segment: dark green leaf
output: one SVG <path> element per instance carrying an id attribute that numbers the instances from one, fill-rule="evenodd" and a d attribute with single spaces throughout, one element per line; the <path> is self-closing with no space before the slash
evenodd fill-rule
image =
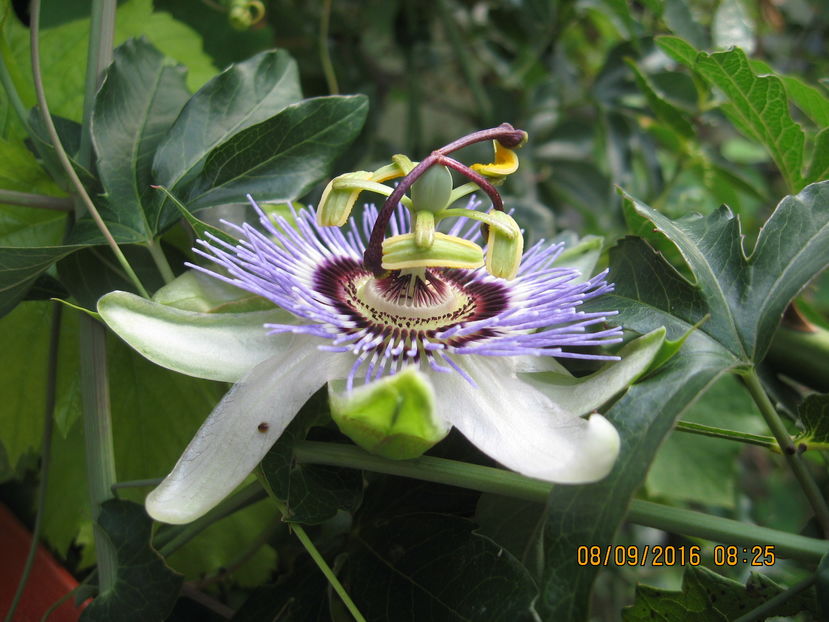
<path id="1" fill-rule="evenodd" d="M 737 619 L 785 590 L 766 576 L 753 572 L 745 585 L 702 567 L 688 566 L 685 571 L 681 593 L 642 585 L 637 586 L 635 605 L 624 610 L 623 617 L 624 622 L 654 621 L 675 622 L 696 622 L 700 620 L 715 622 L 726 622 Z M 762 621 L 768 617 L 792 616 L 804 611 L 815 612 L 814 598 L 809 593 L 799 595 L 786 601 L 757 619 Z"/>
<path id="2" fill-rule="evenodd" d="M 148 222 L 145 213 L 154 196 L 151 189 L 151 169 L 154 153 L 189 97 L 185 82 L 186 68 L 171 63 L 152 45 L 142 38 L 129 40 L 115 50 L 114 59 L 96 96 L 91 123 L 91 132 L 98 159 L 98 170 L 107 195 L 107 209 L 101 212 L 105 220 L 115 222 L 134 232 L 131 241 L 150 241 L 157 232 L 154 222 Z"/>
<path id="3" fill-rule="evenodd" d="M 360 471 L 319 465 L 297 464 L 293 457 L 293 445 L 296 441 L 305 439 L 309 429 L 314 425 L 326 421 L 328 417 L 327 394 L 324 388 L 307 403 L 261 462 L 261 467 L 268 484 L 276 497 L 285 502 L 289 515 L 285 518 L 293 522 L 312 524 L 320 523 L 332 517 L 339 510 L 354 511 L 359 504 L 362 493 L 362 476 Z"/>
<path id="4" fill-rule="evenodd" d="M 537 503 L 493 494 L 482 494 L 476 507 L 475 520 L 480 526 L 477 533 L 486 536 L 507 550 L 536 578 L 540 578 L 544 567 L 542 539 L 541 537 L 546 517 L 545 507 Z"/>
<path id="5" fill-rule="evenodd" d="M 658 118 L 667 124 L 678 133 L 687 138 L 694 136 L 694 128 L 681 111 L 666 100 L 662 94 L 658 93 L 652 82 L 641 70 L 633 60 L 627 60 L 628 64 L 634 72 L 638 86 L 645 96 L 651 108 Z"/>
<path id="6" fill-rule="evenodd" d="M 165 620 L 176 600 L 184 578 L 171 571 L 150 544 L 152 522 L 142 506 L 128 501 L 112 500 L 103 503 L 98 523 L 114 546 L 117 559 L 117 566 L 115 583 L 111 590 L 101 593 L 84 611 L 81 617 L 82 622 L 114 622 L 140 619 L 149 622 Z"/>
<path id="7" fill-rule="evenodd" d="M 191 210 L 224 203 L 239 202 L 248 192 L 261 200 L 291 200 L 301 196 L 327 175 L 332 163 L 358 134 L 365 120 L 368 106 L 365 96 L 334 96 L 311 99 L 289 106 L 270 119 L 243 130 L 210 152 L 203 169 L 190 188 L 187 203 Z"/>
<path id="8" fill-rule="evenodd" d="M 482 620 L 489 622 L 520 622 L 532 620 L 531 607 L 536 594 L 536 587 L 529 574 L 511 554 L 487 538 L 474 534 L 475 524 L 467 519 L 440 514 L 420 513 L 389 518 L 381 517 L 362 522 L 356 536 L 355 551 L 348 556 L 343 577 L 345 587 L 365 617 L 372 621 L 467 622 Z"/>
<path id="9" fill-rule="evenodd" d="M 724 441 L 686 433 L 671 434 L 660 449 L 647 475 L 646 487 L 649 496 L 674 501 L 687 501 L 733 509 L 735 502 L 735 488 L 737 472 L 737 459 L 743 448 L 741 443 Z M 734 376 L 725 376 L 707 390 L 681 419 L 687 421 L 746 432 L 766 432 L 760 419 L 756 415 L 756 408 L 749 395 Z"/>
<path id="10" fill-rule="evenodd" d="M 57 134 L 74 170 L 78 176 L 82 184 L 91 197 L 96 197 L 103 191 L 94 168 L 88 168 L 80 164 L 75 158 L 80 144 L 81 126 L 77 122 L 57 116 L 52 117 Z M 42 160 L 45 167 L 60 180 L 64 186 L 70 187 L 71 185 L 61 165 L 40 114 L 36 109 L 32 109 L 29 116 L 29 123 L 32 133 L 27 143 Z"/>
<path id="11" fill-rule="evenodd" d="M 41 274 L 57 261 L 83 247 L 73 246 L 27 247 L 16 247 L 4 246 L 0 247 L 0 317 L 10 311 L 25 295 L 29 288 Z"/>
<path id="12" fill-rule="evenodd" d="M 538 606 L 543 619 L 565 622 L 586 620 L 591 588 L 599 568 L 582 567 L 577 564 L 577 548 L 586 545 L 608 546 L 612 544 L 619 524 L 624 519 L 628 503 L 641 484 L 662 441 L 672 428 L 674 422 L 694 399 L 726 369 L 727 362 L 719 351 L 712 351 L 707 339 L 695 332 L 688 339 L 681 352 L 653 375 L 631 387 L 607 414 L 619 431 L 622 441 L 619 459 L 612 473 L 604 481 L 583 486 L 558 486 L 553 489 L 547 504 L 548 514 L 543 536 L 545 567 Z M 660 320 L 657 313 L 649 323 L 656 326 Z M 647 308 L 643 305 L 640 322 L 647 313 Z"/>
<path id="13" fill-rule="evenodd" d="M 272 50 L 231 66 L 210 81 L 188 101 L 177 120 L 160 145 L 153 162 L 153 175 L 155 182 L 172 190 L 180 190 L 196 177 L 202 170 L 209 153 L 240 131 L 269 119 L 288 105 L 301 100 L 301 93 L 296 65 L 287 53 L 281 50 Z M 168 218 L 169 214 L 156 213 L 155 220 Z"/>
<path id="14" fill-rule="evenodd" d="M 328 584 L 324 576 L 316 566 L 306 564 L 295 569 L 293 573 L 278 584 L 263 586 L 256 589 L 232 618 L 232 622 L 261 622 L 265 621 L 292 622 L 331 622 L 327 592 Z"/>
<path id="15" fill-rule="evenodd" d="M 811 182 L 824 181 L 829 175 L 829 126 L 817 134 L 812 151 L 812 157 L 805 177 L 806 181 Z"/>
<path id="16" fill-rule="evenodd" d="M 829 445 L 829 394 L 809 394 L 799 407 L 798 412 L 804 430 L 797 438 L 798 443 L 817 443 Z"/>
<path id="17" fill-rule="evenodd" d="M 803 287 L 829 264 L 829 181 L 808 186 L 800 194 L 784 198 L 763 226 L 753 253 L 747 259 L 743 251 L 739 222 L 727 208 L 722 208 L 706 217 L 692 217 L 674 221 L 630 197 L 625 198 L 639 214 L 649 220 L 677 246 L 695 277 L 699 293 L 704 299 L 712 318 L 701 328 L 743 362 L 759 362 L 764 356 L 785 307 Z"/>

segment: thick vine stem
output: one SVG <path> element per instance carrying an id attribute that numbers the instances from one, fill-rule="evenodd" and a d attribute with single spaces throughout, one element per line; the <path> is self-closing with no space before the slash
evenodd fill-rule
<path id="1" fill-rule="evenodd" d="M 294 457 L 299 463 L 320 464 L 352 468 L 434 482 L 545 504 L 554 485 L 505 470 L 427 456 L 409 460 L 390 460 L 369 454 L 355 446 L 333 443 L 303 441 L 294 445 Z M 829 551 L 829 542 L 690 510 L 634 499 L 629 506 L 627 518 L 631 522 L 684 535 L 703 538 L 723 543 L 749 546 L 754 544 L 773 545 L 778 556 L 816 563 Z"/>
<path id="2" fill-rule="evenodd" d="M 798 452 L 791 437 L 772 403 L 766 393 L 756 372 L 752 370 L 744 378 L 749 391 L 782 451 L 792 472 L 802 488 L 811 506 L 825 538 L 829 538 L 829 507 L 807 466 Z"/>

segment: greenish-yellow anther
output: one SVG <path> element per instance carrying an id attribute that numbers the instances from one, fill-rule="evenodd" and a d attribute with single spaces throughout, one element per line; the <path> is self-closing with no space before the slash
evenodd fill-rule
<path id="1" fill-rule="evenodd" d="M 425 249 L 418 246 L 415 234 L 411 233 L 391 237 L 384 240 L 382 246 L 383 255 L 382 268 L 386 270 L 396 270 L 418 268 L 440 267 L 464 269 L 475 269 L 484 265 L 483 250 L 477 244 L 459 237 L 448 235 L 435 231 L 433 243 L 429 248 Z"/>
<path id="2" fill-rule="evenodd" d="M 487 240 L 486 265 L 487 271 L 494 276 L 505 279 L 514 279 L 518 272 L 523 252 L 523 237 L 516 221 L 506 213 L 493 210 L 488 214 L 490 218 L 495 220 L 501 226 L 497 227 L 489 226 Z"/>

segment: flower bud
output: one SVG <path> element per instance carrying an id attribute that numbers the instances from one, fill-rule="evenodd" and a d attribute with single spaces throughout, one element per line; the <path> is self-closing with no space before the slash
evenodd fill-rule
<path id="1" fill-rule="evenodd" d="M 484 265 L 483 251 L 478 245 L 462 238 L 435 232 L 432 245 L 427 250 L 417 245 L 416 234 L 412 233 L 395 236 L 384 240 L 382 246 L 383 257 L 381 267 L 387 270 L 395 270 L 428 267 L 441 267 L 467 269 L 474 269 Z"/>
<path id="2" fill-rule="evenodd" d="M 488 215 L 498 223 L 500 227 L 488 226 L 486 261 L 486 270 L 494 276 L 508 280 L 516 277 L 519 268 L 523 251 L 523 238 L 519 226 L 512 217 L 503 212 L 492 210 Z M 511 234 L 506 233 L 504 229 L 510 230 Z"/>
<path id="3" fill-rule="evenodd" d="M 323 192 L 317 211 L 317 223 L 322 226 L 342 226 L 347 222 L 354 204 L 361 191 L 360 189 L 348 188 L 337 188 L 337 181 L 348 180 L 357 180 L 366 181 L 371 180 L 373 173 L 365 171 L 357 171 L 340 175 L 329 182 Z"/>
<path id="4" fill-rule="evenodd" d="M 343 390 L 344 381 L 329 383 L 329 394 L 332 417 L 341 431 L 361 447 L 371 453 L 391 459 L 411 459 L 419 456 L 445 437 L 449 430 L 447 425 L 434 417 L 434 391 L 428 379 L 414 367 L 409 367 L 393 376 L 386 377 L 348 392 Z"/>
<path id="5" fill-rule="evenodd" d="M 425 210 L 435 213 L 445 209 L 448 205 L 453 186 L 451 172 L 444 166 L 432 166 L 412 184 L 411 191 L 412 202 L 416 210 Z"/>

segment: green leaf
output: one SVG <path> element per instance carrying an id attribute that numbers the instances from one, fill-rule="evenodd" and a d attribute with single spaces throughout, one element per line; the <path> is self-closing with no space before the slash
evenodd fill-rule
<path id="1" fill-rule="evenodd" d="M 712 54 L 700 51 L 691 63 L 689 45 L 676 39 L 664 37 L 657 40 L 658 45 L 673 57 L 693 69 L 709 82 L 723 91 L 729 100 L 722 109 L 742 133 L 765 146 L 792 191 L 798 191 L 805 185 L 801 172 L 803 165 L 805 137 L 802 127 L 794 122 L 789 112 L 785 89 L 781 80 L 776 76 L 757 76 L 752 69 L 744 52 L 738 48 Z"/>
<path id="2" fill-rule="evenodd" d="M 43 29 L 40 38 L 41 62 L 46 95 L 52 114 L 79 122 L 82 117 L 87 50 L 90 20 L 85 18 L 66 22 L 57 26 Z M 188 86 L 196 89 L 216 72 L 209 57 L 201 50 L 200 37 L 192 29 L 165 13 L 153 11 L 152 0 L 130 0 L 120 4 L 116 13 L 115 44 L 119 44 L 130 38 L 144 35 L 166 55 L 183 63 L 189 68 Z M 21 70 L 22 98 L 25 106 L 32 107 L 35 103 L 29 51 L 29 31 L 12 17 L 7 27 L 7 35 L 12 56 Z"/>
<path id="3" fill-rule="evenodd" d="M 178 190 L 194 179 L 202 170 L 210 152 L 242 130 L 271 118 L 287 106 L 301 100 L 301 93 L 296 65 L 287 53 L 280 49 L 259 54 L 248 60 L 232 65 L 209 82 L 188 101 L 178 119 L 160 145 L 153 163 L 153 173 L 155 182 L 172 190 Z M 155 219 L 163 218 L 159 212 Z"/>
<path id="4" fill-rule="evenodd" d="M 626 59 L 627 64 L 633 71 L 639 88 L 645 96 L 649 105 L 658 118 L 678 133 L 686 138 L 694 137 L 694 128 L 683 113 L 656 90 L 654 85 L 632 59 Z"/>
<path id="5" fill-rule="evenodd" d="M 735 504 L 735 488 L 737 472 L 737 460 L 743 448 L 741 443 L 724 441 L 685 433 L 674 433 L 668 438 L 660 449 L 647 475 L 646 486 L 649 496 L 675 501 L 693 502 L 733 509 Z M 749 432 L 764 432 L 762 424 L 756 414 L 756 407 L 745 390 L 734 376 L 725 376 L 707 390 L 682 418 L 685 421 Z"/>
<path id="6" fill-rule="evenodd" d="M 673 36 L 658 36 L 654 40 L 660 48 L 673 59 L 693 69 L 698 53 L 696 48 L 682 38 Z"/>
<path id="7" fill-rule="evenodd" d="M 816 137 L 812 153 L 812 159 L 805 177 L 806 180 L 812 182 L 822 181 L 829 177 L 829 126 L 820 132 Z"/>
<path id="8" fill-rule="evenodd" d="M 84 611 L 81 617 L 82 621 L 94 621 L 108 622 L 139 619 L 149 621 L 164 621 L 172 610 L 183 582 L 183 577 L 171 571 L 150 544 L 152 522 L 142 506 L 127 501 L 109 500 L 102 505 L 98 523 L 114 546 L 117 560 L 115 583 L 111 589 L 98 595 Z"/>
<path id="9" fill-rule="evenodd" d="M 485 536 L 506 549 L 530 571 L 534 578 L 541 578 L 544 565 L 542 539 L 542 533 L 546 517 L 546 507 L 537 503 L 493 494 L 482 494 L 476 507 L 475 520 L 480 526 L 477 533 Z"/>
<path id="10" fill-rule="evenodd" d="M 237 202 L 247 193 L 258 196 L 260 200 L 290 200 L 300 197 L 327 174 L 332 163 L 358 134 L 365 120 L 368 106 L 366 96 L 335 96 L 310 99 L 287 107 L 270 119 L 241 131 L 210 152 L 202 170 L 189 189 L 187 204 L 191 210 L 229 202 Z"/>
<path id="11" fill-rule="evenodd" d="M 332 467 L 296 463 L 293 454 L 293 446 L 296 441 L 304 440 L 312 426 L 326 421 L 328 416 L 327 392 L 323 389 L 310 399 L 261 462 L 261 471 L 268 485 L 275 496 L 285 503 L 289 514 L 285 520 L 306 524 L 318 524 L 334 516 L 338 510 L 353 511 L 357 508 L 362 497 L 362 477 L 359 471 Z"/>
<path id="12" fill-rule="evenodd" d="M 763 226 L 752 254 L 747 259 L 744 253 L 739 222 L 727 208 L 721 208 L 707 217 L 691 217 L 673 221 L 629 196 L 624 198 L 638 214 L 648 219 L 676 245 L 696 279 L 697 297 L 703 298 L 711 317 L 701 328 L 744 363 L 759 362 L 764 357 L 786 305 L 813 278 L 829 264 L 829 181 L 809 186 L 797 195 L 784 198 Z M 689 317 L 684 318 L 697 322 L 701 317 Z"/>
<path id="13" fill-rule="evenodd" d="M 91 133 L 98 159 L 98 170 L 107 195 L 107 209 L 101 211 L 105 220 L 117 222 L 134 233 L 128 240 L 123 237 L 118 241 L 131 242 L 151 240 L 157 232 L 153 222 L 148 222 L 145 212 L 154 198 L 151 188 L 151 168 L 154 154 L 189 97 L 185 82 L 186 71 L 184 67 L 170 63 L 155 47 L 142 38 L 129 40 L 115 50 L 114 59 L 96 96 L 91 122 Z"/>
<path id="14" fill-rule="evenodd" d="M 789 98 L 802 112 L 814 122 L 819 129 L 829 127 L 829 99 L 822 90 L 808 84 L 796 76 L 778 74 L 783 83 Z M 752 59 L 751 66 L 755 73 L 777 74 L 765 61 Z"/>
<path id="15" fill-rule="evenodd" d="M 0 376 L 0 393 L 3 397 L 0 407 L 0 442 L 5 448 L 6 459 L 12 468 L 16 467 L 20 458 L 29 452 L 38 452 L 40 448 L 46 395 L 46 369 L 50 335 L 51 315 L 54 311 L 54 303 L 38 302 L 24 302 L 0 320 L 0 332 L 3 336 L 3 346 L 0 350 L 0 363 L 5 371 Z M 63 313 L 59 354 L 59 365 L 57 417 L 59 430 L 65 435 L 68 423 L 79 414 L 69 396 L 76 377 L 77 359 L 77 319 L 74 313 Z"/>
<path id="16" fill-rule="evenodd" d="M 612 545 L 619 524 L 624 519 L 628 503 L 641 484 L 662 441 L 672 428 L 674 420 L 679 417 L 693 400 L 728 367 L 720 352 L 710 350 L 708 340 L 698 333 L 692 333 L 680 353 L 654 374 L 629 389 L 606 414 L 620 433 L 622 444 L 617 465 L 604 481 L 584 486 L 559 486 L 554 488 L 548 500 L 548 513 L 543 533 L 544 568 L 538 607 L 543 619 L 569 621 L 586 620 L 592 584 L 599 569 L 577 565 L 577 548 L 586 544 L 604 546 Z M 650 326 L 660 321 L 658 313 L 650 318 Z M 638 283 L 647 288 L 650 275 Z M 647 307 L 643 304 L 642 315 L 647 314 Z M 617 290 L 622 281 L 616 278 Z"/>
<path id="17" fill-rule="evenodd" d="M 623 622 L 653 621 L 678 622 L 695 622 L 700 620 L 725 622 L 736 619 L 781 593 L 785 590 L 766 576 L 753 572 L 745 585 L 702 567 L 688 566 L 685 571 L 681 593 L 642 585 L 637 586 L 635 604 L 623 611 Z M 814 596 L 806 593 L 787 600 L 758 619 L 766 619 L 766 617 L 793 616 L 803 611 L 815 612 Z"/>
<path id="18" fill-rule="evenodd" d="M 21 247 L 0 246 L 0 317 L 8 312 L 22 300 L 29 288 L 41 274 L 57 261 L 83 247 L 77 246 Z"/>
<path id="19" fill-rule="evenodd" d="M 330 588 L 324 576 L 316 566 L 306 563 L 294 568 L 290 576 L 281 578 L 277 585 L 263 585 L 254 591 L 232 618 L 232 622 L 261 622 L 266 619 L 281 622 L 330 622 L 332 619 L 327 588 Z"/>
<path id="20" fill-rule="evenodd" d="M 814 444 L 829 445 L 829 394 L 809 394 L 799 407 L 798 412 L 804 431 L 797 436 L 797 444 L 804 443 L 808 446 Z"/>
<path id="21" fill-rule="evenodd" d="M 474 533 L 475 525 L 472 521 L 454 516 L 424 512 L 392 517 L 371 517 L 362 521 L 355 535 L 355 550 L 348 556 L 343 575 L 345 587 L 367 619 L 388 621 L 409 620 L 467 622 L 471 620 L 486 620 L 490 622 L 522 622 L 534 619 L 531 610 L 537 589 L 528 572 L 510 553 L 487 538 Z"/>

